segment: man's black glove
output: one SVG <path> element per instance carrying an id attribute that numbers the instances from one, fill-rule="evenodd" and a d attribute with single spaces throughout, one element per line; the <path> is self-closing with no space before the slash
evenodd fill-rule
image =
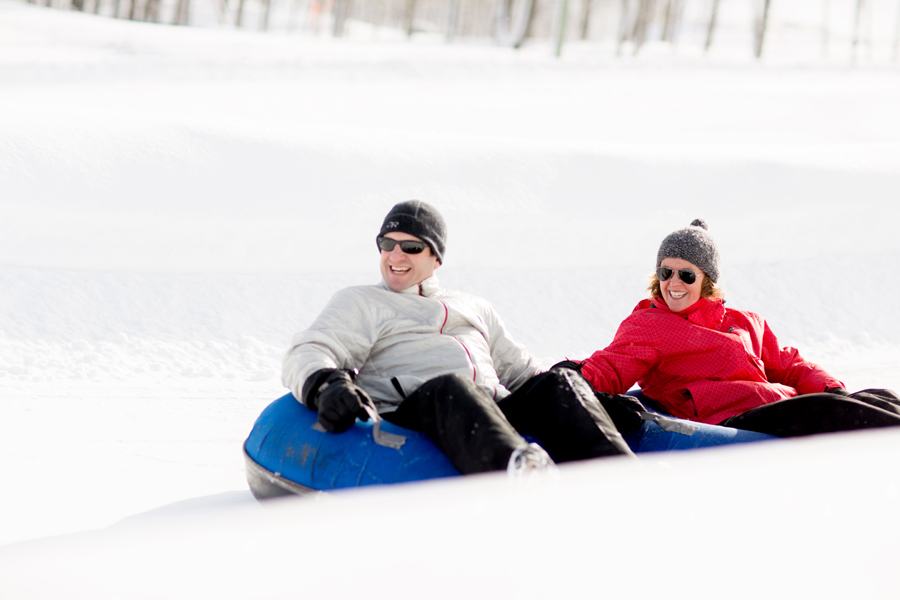
<path id="1" fill-rule="evenodd" d="M 316 372 L 309 377 L 303 389 L 304 400 L 307 405 L 318 410 L 318 421 L 327 431 L 338 433 L 346 431 L 359 418 L 365 421 L 369 419 L 367 407 L 374 411 L 375 407 L 373 401 L 365 391 L 354 383 L 350 372 L 336 369 L 324 369 Z"/>
<path id="2" fill-rule="evenodd" d="M 845 396 L 850 396 L 850 393 L 844 388 L 838 387 L 828 388 L 826 385 L 825 392 L 827 393 Z"/>

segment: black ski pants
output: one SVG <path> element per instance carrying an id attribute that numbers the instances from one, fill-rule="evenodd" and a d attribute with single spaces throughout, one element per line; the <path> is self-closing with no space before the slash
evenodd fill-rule
<path id="1" fill-rule="evenodd" d="M 869 389 L 847 395 L 827 393 L 806 394 L 761 406 L 722 421 L 719 425 L 784 437 L 794 437 L 821 433 L 893 426 L 900 425 L 900 396 L 891 390 Z"/>
<path id="2" fill-rule="evenodd" d="M 582 375 L 568 369 L 559 369 L 536 375 L 509 396 L 498 403 L 470 380 L 458 375 L 440 376 L 426 382 L 404 400 L 395 412 L 382 414 L 385 419 L 395 424 L 425 433 L 448 457 L 460 472 L 466 474 L 506 469 L 512 451 L 528 442 L 521 436 L 528 435 L 537 439 L 555 462 L 559 462 L 632 453 Z"/>

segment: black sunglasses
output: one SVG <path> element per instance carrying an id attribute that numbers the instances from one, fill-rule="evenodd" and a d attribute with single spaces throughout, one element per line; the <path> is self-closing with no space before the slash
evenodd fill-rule
<path id="1" fill-rule="evenodd" d="M 401 241 L 390 238 L 380 236 L 376 238 L 379 249 L 386 252 L 391 252 L 398 243 L 402 251 L 407 254 L 417 254 L 422 252 L 429 246 L 426 242 L 411 240 L 405 240 Z"/>
<path id="2" fill-rule="evenodd" d="M 678 269 L 677 271 L 679 279 L 685 284 L 689 285 L 693 284 L 697 278 L 697 273 L 690 269 Z M 676 271 L 668 267 L 659 266 L 656 270 L 657 278 L 661 281 L 666 281 L 672 277 L 675 272 Z"/>

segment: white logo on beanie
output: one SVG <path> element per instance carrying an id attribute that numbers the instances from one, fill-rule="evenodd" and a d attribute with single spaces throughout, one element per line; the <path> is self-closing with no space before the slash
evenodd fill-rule
<path id="1" fill-rule="evenodd" d="M 385 226 L 386 229 L 393 229 L 399 226 L 399 222 L 395 221 L 389 221 Z"/>

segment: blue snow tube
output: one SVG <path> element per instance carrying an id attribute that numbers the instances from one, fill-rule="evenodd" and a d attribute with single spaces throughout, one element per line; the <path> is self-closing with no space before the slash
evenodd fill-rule
<path id="1" fill-rule="evenodd" d="M 248 482 L 255 496 L 260 499 L 288 494 L 414 481 L 459 475 L 458 471 L 444 454 L 423 434 L 381 420 L 379 431 L 405 438 L 402 445 L 396 448 L 376 443 L 372 421 L 358 421 L 345 432 L 334 434 L 314 429 L 318 417 L 317 412 L 305 407 L 289 393 L 272 403 L 261 413 L 244 445 L 245 459 Z"/>
<path id="2" fill-rule="evenodd" d="M 318 413 L 305 407 L 289 393 L 274 401 L 259 416 L 244 446 L 247 479 L 253 494 L 260 499 L 286 495 L 364 486 L 425 480 L 460 475 L 449 460 L 424 434 L 382 421 L 376 429 L 371 422 L 359 421 L 343 434 L 333 434 L 315 429 Z M 632 450 L 639 453 L 691 449 L 772 439 L 769 435 L 686 421 L 662 415 L 657 421 L 646 420 L 639 429 L 624 437 Z"/>
<path id="3" fill-rule="evenodd" d="M 777 438 L 772 435 L 678 419 L 652 408 L 652 403 L 638 390 L 632 390 L 626 393 L 637 398 L 648 408 L 648 412 L 658 416 L 658 420 L 645 420 L 639 429 L 623 437 L 634 452 L 652 452 L 678 450 L 687 450 L 699 448 L 751 442 Z"/>

